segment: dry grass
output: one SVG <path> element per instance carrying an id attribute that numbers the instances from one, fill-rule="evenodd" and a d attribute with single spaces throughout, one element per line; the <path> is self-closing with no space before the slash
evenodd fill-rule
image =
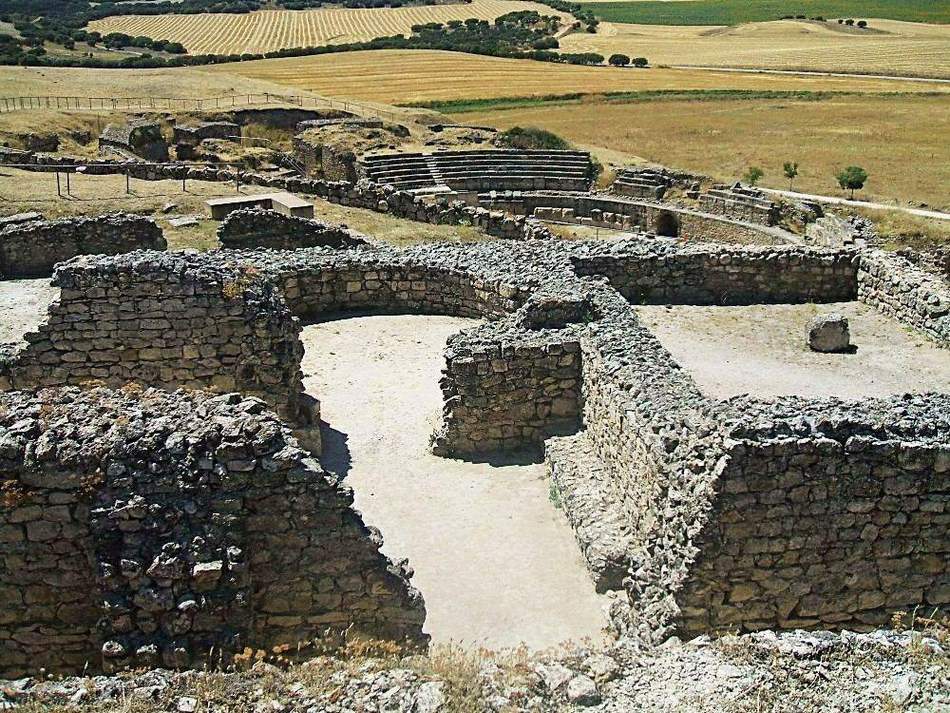
<path id="1" fill-rule="evenodd" d="M 221 73 L 210 73 L 198 68 L 142 69 L 95 69 L 1 66 L 0 71 L 0 93 L 4 96 L 39 96 L 43 95 L 79 97 L 158 97 L 203 98 L 222 95 L 270 92 L 288 94 L 287 88 L 269 82 Z"/>
<path id="2" fill-rule="evenodd" d="M 950 77 L 950 25 L 933 25 L 885 20 L 872 20 L 873 31 L 860 31 L 830 23 L 791 20 L 746 24 L 730 27 L 638 25 L 605 23 L 599 26 L 597 34 L 575 33 L 561 39 L 561 50 L 571 52 L 623 53 L 633 56 L 646 56 L 653 64 L 790 69 L 890 74 L 913 76 Z"/>
<path id="3" fill-rule="evenodd" d="M 762 185 L 788 188 L 782 176 L 782 161 L 798 161 L 800 174 L 795 184 L 797 190 L 834 195 L 842 194 L 833 177 L 836 169 L 851 164 L 862 165 L 871 177 L 860 198 L 884 201 L 926 202 L 937 208 L 950 208 L 950 114 L 948 100 L 941 97 L 846 96 L 820 101 L 777 100 L 716 101 L 672 101 L 551 106 L 460 114 L 465 122 L 497 125 L 502 128 L 518 125 L 543 127 L 598 153 L 601 147 L 629 156 L 703 173 L 724 180 L 736 180 L 752 164 L 766 170 Z"/>
<path id="4" fill-rule="evenodd" d="M 72 198 L 57 198 L 55 174 L 0 168 L 0 214 L 5 215 L 32 210 L 41 211 L 48 219 L 75 215 L 96 215 L 117 210 L 155 216 L 164 232 L 170 249 L 196 248 L 203 250 L 218 246 L 216 235 L 217 222 L 211 220 L 205 201 L 210 197 L 235 195 L 234 184 L 188 180 L 186 193 L 182 193 L 180 180 L 150 181 L 132 179 L 132 195 L 125 195 L 125 177 L 116 175 L 96 176 L 73 175 L 71 179 Z M 367 210 L 340 206 L 314 198 L 315 217 L 330 223 L 344 223 L 355 230 L 391 243 L 404 245 L 437 240 L 466 241 L 484 239 L 486 235 L 472 227 L 425 224 Z M 169 201 L 178 205 L 170 215 L 191 215 L 206 216 L 197 226 L 175 228 L 169 225 L 160 209 Z M 272 189 L 253 186 L 241 186 L 241 192 L 247 194 L 268 192 Z"/>
<path id="5" fill-rule="evenodd" d="M 114 32 L 165 38 L 180 42 L 193 54 L 206 53 L 230 54 L 267 52 L 284 48 L 315 46 L 365 41 L 379 37 L 410 33 L 413 25 L 476 18 L 490 20 L 509 12 L 534 9 L 543 14 L 561 16 L 567 21 L 569 17 L 540 4 L 510 0 L 475 0 L 469 4 L 453 4 L 391 8 L 357 9 L 320 9 L 299 11 L 269 10 L 243 14 L 204 13 L 195 15 L 130 15 L 110 17 L 90 23 L 90 28 L 103 33 Z"/>
<path id="6" fill-rule="evenodd" d="M 712 89 L 786 90 L 873 92 L 950 92 L 950 86 L 869 78 L 865 79 L 743 74 L 731 74 L 702 70 L 655 69 L 647 70 L 619 69 L 608 67 L 583 67 L 427 50 L 380 50 L 227 64 L 208 67 L 207 72 L 241 76 L 332 96 L 394 104 L 436 100 L 505 97 L 617 91 Z"/>

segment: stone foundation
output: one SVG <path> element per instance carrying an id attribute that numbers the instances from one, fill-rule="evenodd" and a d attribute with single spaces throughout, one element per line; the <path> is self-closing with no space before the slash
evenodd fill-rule
<path id="1" fill-rule="evenodd" d="M 833 301 L 915 294 L 910 266 L 870 252 L 792 247 L 689 246 L 672 241 L 559 242 L 549 241 L 422 245 L 402 250 L 380 247 L 231 251 L 175 256 L 147 253 L 108 258 L 79 258 L 56 271 L 63 293 L 44 329 L 7 366 L 9 385 L 76 383 L 98 378 L 130 379 L 165 387 L 227 388 L 256 393 L 289 415 L 300 387 L 298 319 L 324 319 L 340 311 L 451 314 L 488 320 L 449 339 L 441 385 L 446 407 L 433 445 L 439 454 L 481 459 L 548 444 L 547 458 L 559 496 L 600 590 L 616 590 L 611 616 L 618 631 L 655 642 L 675 632 L 691 636 L 710 630 L 773 627 L 870 628 L 914 604 L 942 610 L 948 599 L 946 484 L 950 449 L 950 402 L 945 394 L 852 403 L 790 399 L 770 403 L 739 399 L 719 403 L 706 397 L 638 318 L 631 302 L 718 304 Z M 901 298 L 891 314 L 909 326 L 933 327 L 932 299 Z M 260 557 L 279 556 L 280 547 L 265 543 L 253 551 Z M 194 344 L 201 360 L 184 356 Z"/>
<path id="2" fill-rule="evenodd" d="M 0 509 L 0 675 L 12 679 L 44 669 L 64 673 L 109 671 L 128 666 L 197 667 L 226 664 L 246 647 L 294 655 L 317 641 L 321 647 L 338 645 L 344 631 L 421 642 L 424 607 L 421 597 L 409 584 L 406 573 L 379 552 L 381 537 L 366 526 L 352 506 L 352 493 L 302 452 L 279 420 L 258 399 L 179 392 L 69 388 L 0 395 L 4 471 Z"/>
<path id="3" fill-rule="evenodd" d="M 116 213 L 90 217 L 76 217 L 47 221 L 39 220 L 10 225 L 0 229 L 0 273 L 6 279 L 52 276 L 54 265 L 78 255 L 91 254 L 114 255 L 140 249 L 164 250 L 167 246 L 161 230 L 152 219 L 131 214 Z"/>
<path id="4" fill-rule="evenodd" d="M 336 248 L 351 247 L 368 244 L 367 238 L 343 226 L 334 226 L 320 221 L 288 215 L 271 210 L 249 209 L 231 211 L 217 229 L 217 237 L 223 247 L 236 249 L 261 248 L 290 250 L 299 248 L 323 246 Z"/>

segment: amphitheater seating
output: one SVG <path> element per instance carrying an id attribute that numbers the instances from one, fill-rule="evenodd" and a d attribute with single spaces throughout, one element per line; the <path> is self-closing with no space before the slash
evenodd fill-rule
<path id="1" fill-rule="evenodd" d="M 779 217 L 779 205 L 764 196 L 761 191 L 744 187 L 737 184 L 732 186 L 718 185 L 700 196 L 700 202 L 703 209 L 709 212 L 725 215 L 736 219 L 769 225 L 777 224 Z"/>
<path id="2" fill-rule="evenodd" d="M 621 195 L 658 200 L 663 198 L 670 183 L 670 179 L 662 173 L 648 169 L 640 170 L 625 169 L 620 172 L 610 188 L 611 192 Z"/>
<path id="3" fill-rule="evenodd" d="M 590 156 L 587 152 L 566 151 L 501 150 L 448 151 L 429 154 L 417 153 L 384 154 L 362 157 L 359 163 L 361 174 L 376 183 L 392 185 L 400 190 L 413 190 L 443 185 L 458 191 L 562 190 L 586 191 L 590 183 Z"/>

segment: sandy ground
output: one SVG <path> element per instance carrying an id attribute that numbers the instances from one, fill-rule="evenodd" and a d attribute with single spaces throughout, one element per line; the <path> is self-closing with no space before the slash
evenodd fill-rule
<path id="1" fill-rule="evenodd" d="M 639 306 L 637 312 L 679 363 L 687 369 L 704 393 L 713 398 L 726 398 L 745 393 L 767 398 L 781 395 L 834 396 L 851 399 L 887 396 L 905 392 L 950 391 L 950 351 L 938 347 L 916 332 L 858 302 L 826 304 L 762 305 L 731 307 L 675 306 Z M 854 354 L 818 354 L 807 348 L 807 326 L 814 315 L 838 311 L 849 318 L 852 344 L 858 346 Z"/>
<path id="2" fill-rule="evenodd" d="M 24 333 L 35 330 L 46 317 L 48 305 L 59 295 L 59 288 L 50 286 L 50 278 L 25 280 L 0 280 L 0 343 L 15 342 L 20 341 Z"/>
<path id="3" fill-rule="evenodd" d="M 476 321 L 449 317 L 373 316 L 335 321 L 304 327 L 306 388 L 321 400 L 322 417 L 331 427 L 324 432 L 325 466 L 345 473 L 367 522 L 380 528 L 385 536 L 384 551 L 394 558 L 407 557 L 416 571 L 413 581 L 426 598 L 428 614 L 426 628 L 436 642 L 452 640 L 494 648 L 526 644 L 533 649 L 545 648 L 567 640 L 601 636 L 604 599 L 596 594 L 566 519 L 549 501 L 549 484 L 541 464 L 495 466 L 434 457 L 428 450 L 428 440 L 441 416 L 441 394 L 438 384 L 445 338 Z"/>

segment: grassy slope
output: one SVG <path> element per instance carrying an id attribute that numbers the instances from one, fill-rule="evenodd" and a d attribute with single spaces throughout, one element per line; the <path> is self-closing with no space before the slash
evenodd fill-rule
<path id="1" fill-rule="evenodd" d="M 590 8 L 602 19 L 610 22 L 671 25 L 732 25 L 740 23 L 774 20 L 789 15 L 823 16 L 827 18 L 847 17 L 862 18 L 882 18 L 915 22 L 950 23 L 950 3 L 940 0 L 687 0 L 680 2 L 616 2 L 590 3 Z"/>

